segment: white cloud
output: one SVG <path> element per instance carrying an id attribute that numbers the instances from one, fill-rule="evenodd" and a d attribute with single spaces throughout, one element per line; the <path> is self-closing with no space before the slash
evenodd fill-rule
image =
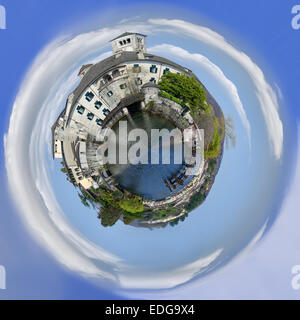
<path id="1" fill-rule="evenodd" d="M 154 25 L 170 27 L 174 30 L 183 33 L 187 36 L 190 36 L 199 40 L 222 51 L 227 54 L 240 64 L 247 72 L 252 80 L 256 90 L 256 94 L 261 106 L 261 107 L 269 133 L 270 142 L 276 158 L 280 158 L 282 154 L 283 144 L 283 126 L 278 113 L 278 102 L 276 94 L 270 85 L 268 84 L 262 71 L 245 53 L 236 49 L 222 36 L 208 28 L 200 26 L 181 20 L 155 19 L 149 19 L 148 21 Z"/>
<path id="2" fill-rule="evenodd" d="M 300 182 L 300 140 L 298 139 L 296 163 L 292 182 L 287 191 L 287 195 L 284 201 L 281 209 L 281 213 L 275 222 L 267 237 L 260 239 L 266 228 L 266 223 L 261 229 L 247 248 L 247 254 L 242 253 L 239 258 L 203 282 L 195 281 L 191 285 L 165 292 L 161 291 L 158 295 L 143 293 L 143 298 L 178 299 L 292 299 L 299 300 L 300 296 L 300 290 L 294 290 L 291 283 L 294 276 L 292 273 L 293 266 L 300 264 L 300 252 L 299 248 L 300 238 L 299 228 L 300 222 L 299 208 L 300 204 L 299 196 Z M 298 123 L 298 137 L 300 137 L 300 123 Z M 260 245 L 255 244 L 261 239 Z M 256 249 L 250 251 L 251 247 Z"/>
<path id="3" fill-rule="evenodd" d="M 139 288 L 143 289 L 146 288 L 151 290 L 160 289 L 169 289 L 187 282 L 191 280 L 199 273 L 213 262 L 219 257 L 223 250 L 224 249 L 219 249 L 214 252 L 208 256 L 199 259 L 189 264 L 177 269 L 171 270 L 167 272 L 161 272 L 157 274 L 153 274 L 152 275 L 150 271 L 147 277 L 145 274 L 134 273 L 126 274 L 121 276 L 121 286 L 125 288 L 139 289 Z M 134 293 L 126 292 L 126 294 L 132 294 L 132 296 L 136 296 Z"/>
<path id="4" fill-rule="evenodd" d="M 14 104 L 8 132 L 4 139 L 7 174 L 13 197 L 22 214 L 22 218 L 33 235 L 66 267 L 86 275 L 92 275 L 115 281 L 117 280 L 112 267 L 110 272 L 101 270 L 91 259 L 97 259 L 110 267 L 122 262 L 119 259 L 86 239 L 69 225 L 56 200 L 49 181 L 47 163 L 43 157 L 45 144 L 49 139 L 51 123 L 54 123 L 57 112 L 65 103 L 64 98 L 77 81 L 77 68 L 67 80 L 65 75 L 76 66 L 77 61 L 83 58 L 87 53 L 91 54 L 98 48 L 104 47 L 112 35 L 111 31 L 104 31 L 97 34 L 91 33 L 88 38 L 81 35 L 61 45 L 59 40 L 44 49 L 34 63 L 24 80 Z M 84 42 L 89 42 L 89 46 L 81 46 Z M 58 88 L 50 84 L 61 84 Z"/>
<path id="5" fill-rule="evenodd" d="M 232 272 L 232 266 L 237 269 L 241 264 L 243 272 L 247 270 L 247 264 L 246 262 L 249 255 L 255 254 L 254 249 L 258 247 L 258 243 L 262 240 L 263 235 L 267 227 L 268 221 L 266 221 L 247 246 L 232 260 L 230 264 L 220 269 L 216 273 L 208 274 L 205 278 L 201 278 L 192 282 L 188 283 L 188 281 L 193 279 L 198 274 L 207 267 L 219 257 L 223 251 L 223 249 L 219 249 L 210 255 L 200 259 L 181 268 L 168 273 L 160 274 L 156 281 L 139 278 L 139 282 L 135 279 L 136 287 L 137 289 L 139 286 L 150 289 L 146 291 L 124 290 L 123 292 L 128 296 L 134 298 L 155 299 L 216 299 L 220 298 L 227 299 L 237 299 L 239 296 L 234 296 L 236 283 L 234 280 L 230 287 L 228 283 L 234 276 L 237 271 Z M 224 277 L 227 286 L 225 287 L 230 288 L 229 293 L 223 296 L 218 295 L 218 287 L 225 286 L 221 284 Z M 165 286 L 156 286 L 160 281 Z M 212 293 L 216 293 L 215 296 L 208 296 Z M 131 288 L 127 284 L 126 288 Z M 160 290 L 168 288 L 170 290 Z M 248 289 L 246 285 L 244 289 Z"/>
<path id="6" fill-rule="evenodd" d="M 141 287 L 154 286 L 169 287 L 192 279 L 195 274 L 218 258 L 222 251 L 217 251 L 213 254 L 192 264 L 169 272 L 165 282 L 161 281 L 165 275 L 160 273 L 143 273 L 142 277 L 132 277 L 134 266 L 128 266 L 118 257 L 93 244 L 76 231 L 66 220 L 62 211 L 55 198 L 49 179 L 49 174 L 46 160 L 43 156 L 45 146 L 49 148 L 50 128 L 54 121 L 56 116 L 64 105 L 65 95 L 77 82 L 78 61 L 84 61 L 86 57 L 105 49 L 109 40 L 124 31 L 124 25 L 108 29 L 106 28 L 77 36 L 69 40 L 61 38 L 46 47 L 36 59 L 25 78 L 13 106 L 8 133 L 5 137 L 5 156 L 8 179 L 13 198 L 18 207 L 25 224 L 38 241 L 53 254 L 56 259 L 67 268 L 81 273 L 88 276 L 95 276 L 107 279 L 124 286 L 133 287 L 137 285 Z M 267 120 L 268 127 L 272 129 L 270 133 L 273 140 L 275 130 L 279 139 L 274 146 L 276 155 L 280 157 L 282 145 L 282 130 L 280 130 L 280 122 L 273 109 L 274 103 L 270 88 L 265 82 L 262 74 L 257 73 L 253 78 L 255 82 L 262 81 L 259 96 L 263 103 L 270 103 L 264 110 L 271 113 L 271 120 Z M 246 117 L 234 86 L 222 76 L 222 71 L 203 58 L 203 62 L 223 83 L 230 92 L 245 125 L 248 126 Z M 143 24 L 131 25 L 128 29 L 150 34 L 159 29 L 158 20 L 150 20 L 152 24 Z M 229 46 L 222 37 L 205 28 L 201 31 L 206 30 L 206 36 L 202 33 L 202 40 L 210 44 L 212 36 L 225 46 Z M 175 27 L 185 32 L 186 25 L 183 21 Z M 243 57 L 248 71 L 250 58 Z M 190 29 L 198 30 L 200 27 L 188 24 Z M 201 55 L 193 55 L 188 57 L 199 60 Z M 167 20 L 161 20 L 162 24 L 167 24 Z M 263 94 L 261 90 L 268 91 Z M 97 266 L 94 260 L 98 260 Z M 171 27 L 173 22 L 169 21 Z M 108 53 L 104 53 L 102 58 Z"/>

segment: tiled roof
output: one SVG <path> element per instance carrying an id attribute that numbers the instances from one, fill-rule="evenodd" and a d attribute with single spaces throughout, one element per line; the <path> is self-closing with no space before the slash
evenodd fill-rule
<path id="1" fill-rule="evenodd" d="M 92 66 L 85 75 L 81 81 L 78 87 L 73 92 L 74 96 L 72 108 L 73 108 L 78 99 L 85 89 L 98 79 L 101 76 L 118 65 L 127 62 L 140 60 L 141 61 L 148 61 L 167 64 L 176 68 L 181 71 L 193 75 L 192 71 L 179 65 L 174 62 L 164 58 L 150 54 L 146 53 L 144 54 L 145 58 L 139 60 L 137 52 L 130 52 L 124 51 L 118 56 L 111 56 Z"/>

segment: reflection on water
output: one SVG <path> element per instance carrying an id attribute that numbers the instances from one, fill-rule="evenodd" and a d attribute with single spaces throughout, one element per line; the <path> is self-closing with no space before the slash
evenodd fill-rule
<path id="1" fill-rule="evenodd" d="M 162 164 L 162 153 L 165 152 L 160 140 L 159 157 L 159 164 L 150 164 L 151 154 L 151 143 L 150 139 L 151 135 L 151 129 L 167 129 L 170 131 L 176 127 L 171 122 L 159 116 L 139 111 L 127 116 L 127 124 L 128 132 L 133 129 L 140 128 L 145 130 L 148 135 L 148 164 L 139 164 L 135 165 L 131 164 L 118 164 L 110 165 L 109 168 L 111 172 L 118 181 L 120 186 L 132 192 L 140 195 L 147 199 L 159 200 L 179 191 L 182 187 L 188 183 L 190 179 L 186 179 L 184 185 L 171 192 L 165 184 L 164 180 L 169 178 L 175 174 L 181 169 L 182 165 L 174 163 L 174 148 L 171 146 L 170 153 L 170 164 Z M 118 143 L 119 124 L 117 123 L 113 128 L 117 136 L 117 141 Z M 135 142 L 129 142 L 127 146 L 128 151 Z M 126 118 L 121 120 L 126 120 Z"/>

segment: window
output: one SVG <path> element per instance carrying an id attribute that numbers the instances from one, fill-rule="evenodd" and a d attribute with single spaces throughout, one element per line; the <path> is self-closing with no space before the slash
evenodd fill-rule
<path id="1" fill-rule="evenodd" d="M 119 45 L 122 45 L 122 41 L 119 41 Z"/>
<path id="2" fill-rule="evenodd" d="M 128 45 L 130 42 L 131 44 L 131 39 L 129 37 L 127 40 Z"/>
<path id="3" fill-rule="evenodd" d="M 110 97 L 114 94 L 113 93 L 112 91 L 108 91 L 107 94 L 108 97 Z"/>
<path id="4" fill-rule="evenodd" d="M 93 99 L 94 95 L 92 92 L 87 92 L 85 95 L 87 101 L 89 101 L 89 102 Z"/>
<path id="5" fill-rule="evenodd" d="M 120 89 L 124 89 L 128 86 L 126 85 L 128 84 L 124 83 L 120 85 Z"/>
<path id="6" fill-rule="evenodd" d="M 92 113 L 88 113 L 87 116 L 88 120 L 90 120 L 90 121 L 94 118 L 94 114 Z"/>
<path id="7" fill-rule="evenodd" d="M 94 104 L 96 109 L 101 109 L 99 108 L 103 105 L 102 104 L 99 100 L 94 103 L 96 104 Z"/>
<path id="8" fill-rule="evenodd" d="M 78 107 L 77 105 L 77 112 L 82 115 L 84 113 L 85 109 L 83 106 L 79 105 Z"/>
<path id="9" fill-rule="evenodd" d="M 138 77 L 136 81 L 137 86 L 138 85 L 142 85 L 142 79 Z"/>
<path id="10" fill-rule="evenodd" d="M 126 44 L 126 40 L 123 40 L 123 45 L 125 45 Z"/>
<path id="11" fill-rule="evenodd" d="M 103 80 L 105 84 L 111 81 L 112 81 L 112 77 L 108 74 L 107 74 L 103 76 Z"/>
<path id="12" fill-rule="evenodd" d="M 156 65 L 152 65 L 150 68 L 150 72 L 153 73 L 157 73 L 158 69 L 157 69 Z"/>
<path id="13" fill-rule="evenodd" d="M 165 73 L 170 72 L 169 68 L 165 68 L 163 72 L 163 74 L 167 74 Z"/>
<path id="14" fill-rule="evenodd" d="M 134 64 L 132 70 L 133 73 L 137 73 L 141 72 L 141 66 L 140 68 L 139 64 Z"/>
<path id="15" fill-rule="evenodd" d="M 104 122 L 100 119 L 96 119 L 96 121 L 97 125 L 101 126 L 103 123 Z"/>
<path id="16" fill-rule="evenodd" d="M 152 77 L 150 80 L 151 83 L 156 83 L 156 79 Z"/>
<path id="17" fill-rule="evenodd" d="M 102 111 L 105 116 L 107 116 L 110 112 L 110 110 L 106 108 L 104 108 L 103 111 Z"/>

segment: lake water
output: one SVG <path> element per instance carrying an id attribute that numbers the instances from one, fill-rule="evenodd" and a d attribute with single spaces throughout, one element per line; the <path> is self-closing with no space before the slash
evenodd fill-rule
<path id="1" fill-rule="evenodd" d="M 148 135 L 148 164 L 125 164 L 115 164 L 109 166 L 110 171 L 122 187 L 136 194 L 140 195 L 146 199 L 155 200 L 159 200 L 179 191 L 190 179 L 186 180 L 184 185 L 178 187 L 175 191 L 171 192 L 164 182 L 164 180 L 169 178 L 178 172 L 182 168 L 182 164 L 174 164 L 174 148 L 170 147 L 170 164 L 162 164 L 162 153 L 165 151 L 160 140 L 159 157 L 159 164 L 150 164 L 151 150 L 151 143 L 151 129 L 167 129 L 170 131 L 176 127 L 171 122 L 158 115 L 151 114 L 144 112 L 138 111 L 122 119 L 122 121 L 127 121 L 127 128 L 128 132 L 133 129 L 140 128 L 144 129 Z M 117 136 L 117 144 L 119 141 L 119 122 L 112 128 Z M 127 149 L 128 151 L 132 145 L 137 142 L 129 142 Z"/>

